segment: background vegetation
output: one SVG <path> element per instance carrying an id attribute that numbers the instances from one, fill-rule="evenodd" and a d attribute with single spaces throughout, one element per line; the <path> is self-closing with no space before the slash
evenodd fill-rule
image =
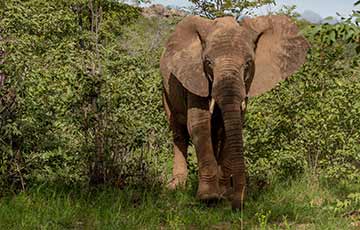
<path id="1" fill-rule="evenodd" d="M 0 199 L 0 226 L 17 228 L 42 226 L 46 228 L 98 227 L 145 226 L 177 228 L 192 225 L 200 228 L 221 223 L 237 226 L 247 221 L 266 229 L 269 221 L 283 228 L 300 227 L 292 223 L 311 223 L 305 229 L 319 226 L 327 229 L 345 226 L 351 227 L 350 222 L 359 217 L 350 213 L 360 208 L 360 119 L 360 66 L 360 45 L 359 12 L 335 25 L 314 25 L 294 18 L 311 45 L 306 64 L 291 78 L 269 93 L 251 100 L 246 117 L 245 142 L 250 198 L 248 212 L 244 217 L 224 210 L 226 205 L 210 211 L 192 198 L 196 188 L 196 163 L 192 153 L 190 161 L 191 178 L 185 192 L 168 193 L 162 188 L 169 178 L 172 158 L 171 136 L 163 112 L 161 100 L 161 78 L 158 67 L 164 41 L 181 18 L 143 17 L 140 9 L 111 0 L 101 1 L 89 0 L 54 1 L 34 0 L 1 1 L 0 15 Z M 211 8 L 211 17 L 236 5 L 225 3 L 222 8 Z M 48 204 L 60 207 L 47 214 L 36 210 Z M 246 1 L 235 1 L 251 8 L 271 2 L 265 1 L 256 5 L 246 5 Z M 94 193 L 89 185 L 107 185 Z M 290 7 L 280 13 L 296 16 Z M 351 221 L 335 218 L 351 216 Z M 143 217 L 137 219 L 135 213 L 140 211 Z M 111 219 L 116 209 L 120 216 Z M 8 194 L 21 192 L 13 198 Z M 34 217 L 22 220 L 22 215 Z M 200 216 L 201 220 L 187 216 Z M 162 209 L 170 212 L 155 212 Z M 68 209 L 74 212 L 61 212 Z"/>

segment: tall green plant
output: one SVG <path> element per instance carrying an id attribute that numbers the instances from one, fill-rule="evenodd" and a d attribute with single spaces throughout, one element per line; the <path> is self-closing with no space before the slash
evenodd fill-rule
<path id="1" fill-rule="evenodd" d="M 262 6 L 271 4 L 275 4 L 275 0 L 262 0 L 258 1 L 246 0 L 190 0 L 195 6 L 196 12 L 202 15 L 204 15 L 210 18 L 213 18 L 229 14 L 236 16 L 240 16 L 245 15 L 250 13 L 252 9 L 261 7 Z"/>

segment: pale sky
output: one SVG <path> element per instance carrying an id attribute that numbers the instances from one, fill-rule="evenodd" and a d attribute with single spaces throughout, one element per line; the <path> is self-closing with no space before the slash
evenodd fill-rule
<path id="1" fill-rule="evenodd" d="M 282 5 L 297 5 L 297 12 L 302 13 L 306 10 L 311 10 L 321 15 L 322 18 L 329 16 L 336 16 L 336 12 L 340 13 L 340 14 L 345 16 L 349 15 L 354 8 L 354 4 L 357 0 L 275 0 L 278 8 Z M 191 4 L 186 0 L 152 0 L 151 2 L 154 4 L 159 3 L 165 5 L 190 6 Z M 262 12 L 265 13 L 270 9 L 263 9 Z"/>

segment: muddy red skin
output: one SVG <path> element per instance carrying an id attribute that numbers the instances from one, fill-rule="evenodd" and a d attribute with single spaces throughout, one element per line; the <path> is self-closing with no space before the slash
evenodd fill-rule
<path id="1" fill-rule="evenodd" d="M 306 54 L 309 46 L 305 39 L 298 34 L 298 30 L 287 16 L 264 16 L 243 21 L 240 25 L 231 17 L 225 17 L 214 20 L 210 20 L 195 16 L 190 16 L 183 19 L 178 25 L 168 41 L 160 62 L 160 67 L 163 78 L 164 91 L 163 100 L 165 110 L 173 135 L 174 149 L 173 179 L 169 185 L 172 189 L 185 184 L 187 176 L 187 150 L 190 138 L 194 145 L 198 161 L 199 171 L 199 182 L 197 196 L 200 200 L 207 201 L 218 199 L 225 195 L 232 199 L 232 207 L 239 210 L 243 205 L 245 194 L 245 166 L 243 150 L 242 130 L 247 98 L 253 96 L 259 95 L 275 87 L 278 82 L 288 77 L 304 63 Z"/>

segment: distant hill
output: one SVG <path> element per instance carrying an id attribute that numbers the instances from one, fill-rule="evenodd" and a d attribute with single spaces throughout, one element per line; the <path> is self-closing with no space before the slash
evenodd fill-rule
<path id="1" fill-rule="evenodd" d="M 336 18 L 333 17 L 329 17 L 323 18 L 317 13 L 311 10 L 306 10 L 301 14 L 300 18 L 308 21 L 315 24 L 326 24 L 324 23 L 331 24 L 335 24 L 339 22 Z"/>
<path id="2" fill-rule="evenodd" d="M 187 14 L 191 14 L 191 10 L 189 8 L 176 6 L 177 5 L 170 5 L 164 6 L 160 4 L 156 4 L 145 7 L 142 8 L 143 15 L 147 17 L 175 17 L 173 16 L 183 17 L 187 15 Z M 327 23 L 330 24 L 334 24 L 339 23 L 337 19 L 333 17 L 322 18 L 319 14 L 311 10 L 306 10 L 301 14 L 300 18 L 310 22 L 310 23 L 317 24 L 323 24 Z"/>
<path id="3" fill-rule="evenodd" d="M 322 17 L 317 13 L 313 11 L 310 10 L 306 10 L 301 14 L 300 18 L 303 19 L 304 19 L 312 23 L 316 24 L 320 24 L 322 21 Z"/>
<path id="4" fill-rule="evenodd" d="M 146 17 L 184 17 L 187 13 L 181 8 L 169 6 L 166 7 L 160 4 L 155 4 L 148 7 L 143 7 L 142 10 L 142 15 Z"/>

